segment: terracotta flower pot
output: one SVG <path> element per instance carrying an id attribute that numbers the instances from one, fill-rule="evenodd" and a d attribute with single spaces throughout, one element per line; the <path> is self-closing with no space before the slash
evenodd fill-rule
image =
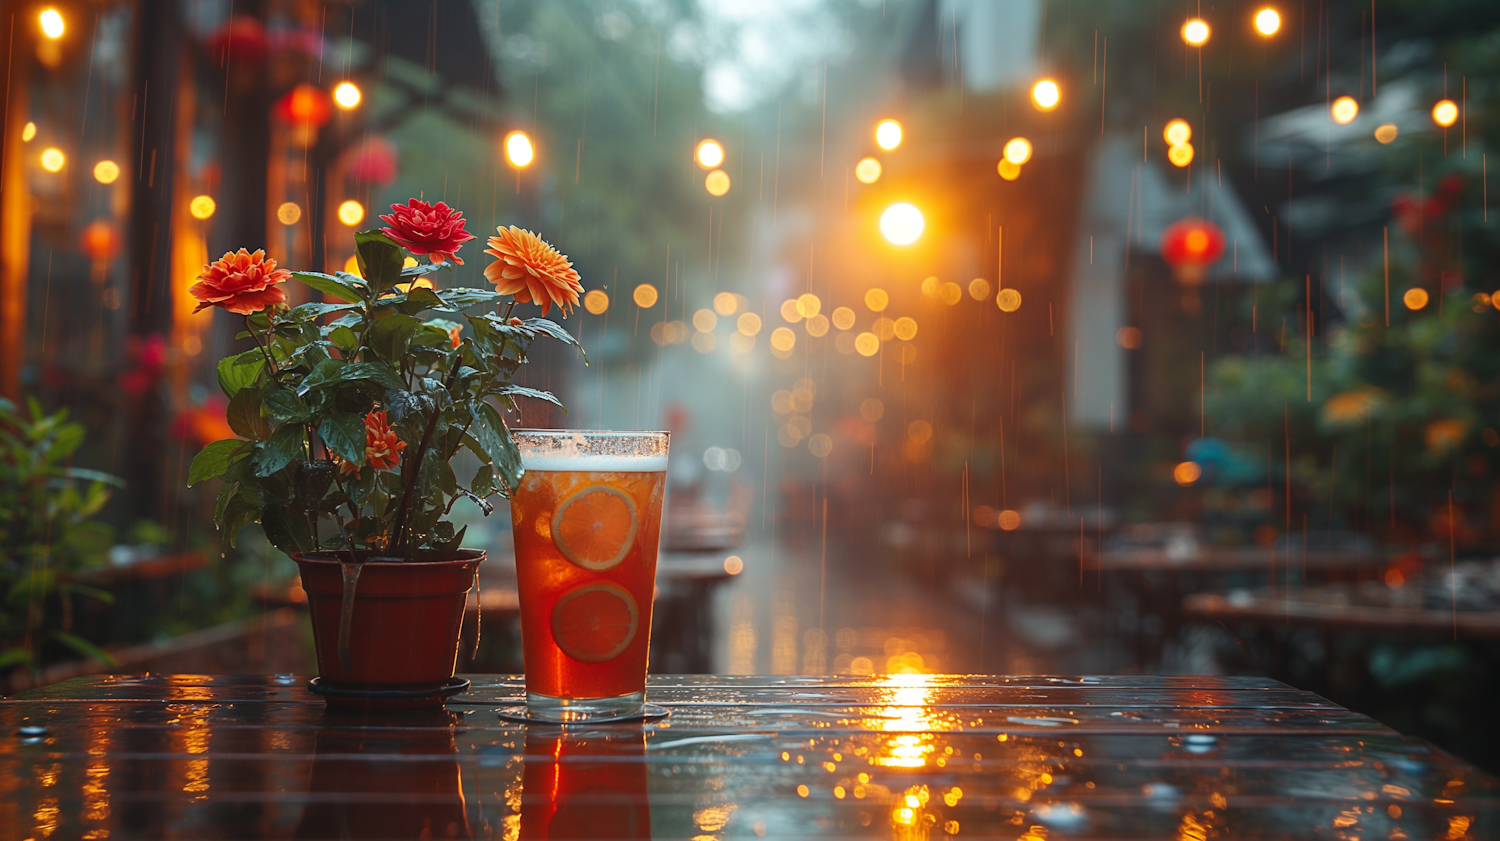
<path id="1" fill-rule="evenodd" d="M 327 697 L 330 707 L 355 708 L 412 709 L 436 707 L 455 689 L 454 673 L 466 599 L 485 552 L 476 550 L 457 550 L 450 559 L 412 562 L 367 559 L 356 563 L 349 552 L 336 551 L 297 553 L 291 557 L 299 566 L 313 626 L 319 676 L 312 689 Z"/>

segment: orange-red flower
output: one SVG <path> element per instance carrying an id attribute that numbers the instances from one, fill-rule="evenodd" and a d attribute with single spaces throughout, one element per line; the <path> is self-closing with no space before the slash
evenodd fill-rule
<path id="1" fill-rule="evenodd" d="M 365 454 L 366 462 L 378 470 L 392 469 L 399 465 L 401 452 L 407 445 L 397 437 L 396 433 L 391 429 L 384 411 L 372 411 L 364 419 L 367 443 Z"/>
<path id="2" fill-rule="evenodd" d="M 451 261 L 462 266 L 464 261 L 455 254 L 464 242 L 476 238 L 465 230 L 466 222 L 461 212 L 440 201 L 433 205 L 412 197 L 405 206 L 397 204 L 390 205 L 393 213 L 379 217 L 390 226 L 381 231 L 415 255 L 431 254 L 433 262 Z"/>
<path id="3" fill-rule="evenodd" d="M 532 232 L 512 226 L 497 228 L 498 236 L 489 238 L 486 253 L 498 258 L 485 269 L 485 278 L 496 285 L 496 291 L 503 295 L 514 295 L 517 302 L 539 304 L 545 317 L 554 303 L 566 317 L 577 304 L 583 288 L 579 275 L 567 257 Z"/>
<path id="4" fill-rule="evenodd" d="M 449 330 L 449 337 L 453 348 L 458 348 L 462 342 L 461 327 L 455 326 Z"/>
<path id="5" fill-rule="evenodd" d="M 265 256 L 264 250 L 257 250 L 253 254 L 242 248 L 237 252 L 227 253 L 217 261 L 205 266 L 189 293 L 200 302 L 194 313 L 213 305 L 241 315 L 257 313 L 272 305 L 287 302 L 286 292 L 277 286 L 290 278 L 291 272 L 277 268 L 276 261 Z"/>

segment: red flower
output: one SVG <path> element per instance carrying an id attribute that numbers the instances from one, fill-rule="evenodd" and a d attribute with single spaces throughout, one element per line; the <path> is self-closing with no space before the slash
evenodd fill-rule
<path id="1" fill-rule="evenodd" d="M 464 262 L 455 255 L 463 243 L 476 238 L 465 230 L 466 222 L 460 211 L 450 208 L 443 202 L 430 204 L 411 197 L 406 206 L 391 205 L 392 214 L 379 217 L 391 226 L 381 229 L 385 234 L 403 245 L 414 255 L 430 254 L 433 262 L 443 262 L 450 259 L 461 266 Z"/>
<path id="2" fill-rule="evenodd" d="M 259 312 L 272 305 L 287 302 L 287 295 L 277 285 L 286 281 L 291 275 L 289 271 L 277 268 L 276 261 L 267 257 L 262 249 L 251 254 L 242 248 L 238 252 L 225 254 L 221 259 L 204 267 L 198 278 L 199 282 L 190 287 L 189 293 L 200 302 L 193 312 L 200 311 L 210 306 L 216 306 L 241 315 L 248 315 Z"/>
<path id="3" fill-rule="evenodd" d="M 365 424 L 367 443 L 365 455 L 367 463 L 379 470 L 392 469 L 399 465 L 401 452 L 407 445 L 399 439 L 389 425 L 384 411 L 372 411 L 365 418 Z"/>

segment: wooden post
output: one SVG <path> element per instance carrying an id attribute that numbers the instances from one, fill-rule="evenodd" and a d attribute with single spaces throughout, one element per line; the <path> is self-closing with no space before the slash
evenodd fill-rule
<path id="1" fill-rule="evenodd" d="M 32 34 L 13 11 L 9 18 L 0 21 L 9 31 L 6 41 L 7 69 L 3 138 L 0 153 L 0 395 L 15 401 L 20 397 L 20 373 L 26 350 L 29 249 L 31 234 L 32 197 L 26 177 L 25 159 L 29 146 L 21 139 L 29 108 L 29 81 L 34 41 Z M 18 40 L 14 29 L 18 27 L 22 30 Z"/>

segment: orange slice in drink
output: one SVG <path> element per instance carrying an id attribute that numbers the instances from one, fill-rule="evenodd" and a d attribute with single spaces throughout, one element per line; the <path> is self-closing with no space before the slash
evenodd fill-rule
<path id="1" fill-rule="evenodd" d="M 605 570 L 617 565 L 624 559 L 635 539 L 638 525 L 636 505 L 631 497 L 618 489 L 605 485 L 592 485 L 579 490 L 563 501 L 553 515 L 551 526 L 553 542 L 566 559 L 580 567 L 595 571 Z"/>
<path id="2" fill-rule="evenodd" d="M 629 646 L 637 632 L 639 619 L 636 601 L 627 590 L 612 581 L 597 581 L 574 589 L 560 598 L 553 608 L 551 626 L 554 641 L 564 653 L 575 660 L 590 663 L 608 662 L 618 656 Z"/>

